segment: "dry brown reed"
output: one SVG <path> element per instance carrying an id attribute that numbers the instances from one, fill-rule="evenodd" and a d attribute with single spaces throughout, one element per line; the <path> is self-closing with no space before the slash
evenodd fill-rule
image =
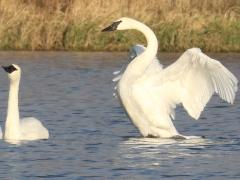
<path id="1" fill-rule="evenodd" d="M 120 32 L 107 34 L 101 33 L 100 30 L 114 20 L 124 16 L 135 18 L 149 25 L 155 31 L 160 43 L 160 50 L 165 51 L 180 51 L 195 46 L 199 47 L 207 51 L 213 51 L 217 52 L 224 51 L 240 51 L 240 0 L 139 0 L 58 0 L 0 0 L 0 49 L 37 50 L 114 50 L 122 51 L 128 49 L 130 45 L 138 43 L 145 43 L 144 37 L 138 33 L 130 31 L 127 33 Z"/>

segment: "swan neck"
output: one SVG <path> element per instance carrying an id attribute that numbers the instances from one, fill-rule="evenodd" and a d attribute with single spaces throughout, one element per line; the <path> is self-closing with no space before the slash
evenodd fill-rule
<path id="1" fill-rule="evenodd" d="M 136 29 L 143 33 L 147 41 L 147 47 L 145 51 L 142 55 L 143 56 L 147 56 L 149 60 L 149 61 L 153 61 L 151 60 L 156 57 L 158 49 L 158 42 L 156 37 L 153 31 L 147 26 L 146 25 L 139 22 L 136 25 Z"/>
<path id="2" fill-rule="evenodd" d="M 133 81 L 137 79 L 143 75 L 147 68 L 154 60 L 157 54 L 158 46 L 158 42 L 156 37 L 153 31 L 148 27 L 144 24 L 141 23 L 137 21 L 135 21 L 132 23 L 131 29 L 133 29 L 137 30 L 141 32 L 145 35 L 147 42 L 147 47 L 145 51 L 140 55 L 135 58 L 128 66 L 123 76 L 124 77 L 120 79 L 123 81 L 125 80 L 128 81 Z M 130 76 L 132 78 L 127 78 Z"/>
<path id="3" fill-rule="evenodd" d="M 20 131 L 19 128 L 20 124 L 19 119 L 19 110 L 18 101 L 19 87 L 20 77 L 19 80 L 15 80 L 15 81 L 10 80 L 10 86 L 8 103 L 7 114 L 5 126 L 5 130 L 4 137 L 6 139 L 19 139 L 20 135 Z"/>

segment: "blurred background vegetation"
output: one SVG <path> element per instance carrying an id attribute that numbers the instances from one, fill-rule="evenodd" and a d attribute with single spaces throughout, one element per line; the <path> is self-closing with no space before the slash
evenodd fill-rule
<path id="1" fill-rule="evenodd" d="M 101 29 L 120 17 L 125 16 L 132 17 L 145 23 L 153 29 L 157 36 L 160 46 L 158 50 L 172 52 L 180 51 L 192 47 L 199 47 L 205 51 L 220 52 L 240 52 L 240 0 L 0 0 L 0 50 L 63 50 L 108 51 L 123 51 L 128 50 L 131 45 L 138 43 L 145 43 L 144 37 L 139 33 L 135 31 L 108 33 L 101 33 Z"/>

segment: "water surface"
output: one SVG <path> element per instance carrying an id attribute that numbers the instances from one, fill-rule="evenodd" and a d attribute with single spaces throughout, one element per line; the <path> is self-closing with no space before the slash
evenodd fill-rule
<path id="1" fill-rule="evenodd" d="M 137 130 L 129 121 L 117 100 L 112 96 L 114 84 L 111 82 L 112 72 L 121 68 L 123 64 L 127 63 L 126 53 L 87 53 L 65 52 L 0 52 L 0 64 L 5 65 L 12 63 L 19 64 L 22 68 L 22 76 L 20 90 L 20 110 L 21 117 L 33 116 L 41 120 L 50 131 L 50 139 L 46 141 L 22 142 L 19 146 L 0 141 L 0 179 L 35 179 L 39 178 L 54 179 L 182 179 L 240 179 L 240 100 L 238 92 L 234 105 L 228 105 L 215 96 L 213 97 L 198 121 L 193 121 L 182 108 L 177 108 L 175 125 L 180 132 L 187 135 L 203 135 L 207 139 L 182 141 L 141 138 Z M 2 127 L 5 121 L 8 90 L 8 78 L 4 71 L 0 69 L 0 123 Z M 218 59 L 240 79 L 240 54 L 210 54 Z M 161 59 L 164 65 L 171 63 L 180 54 L 161 54 Z"/>

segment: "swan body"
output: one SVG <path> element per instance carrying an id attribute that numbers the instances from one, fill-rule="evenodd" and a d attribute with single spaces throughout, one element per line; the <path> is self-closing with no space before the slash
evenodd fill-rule
<path id="1" fill-rule="evenodd" d="M 8 74 L 8 76 L 10 80 L 10 86 L 8 104 L 7 115 L 6 119 L 4 132 L 2 134 L 2 138 L 6 140 L 29 140 L 48 139 L 49 137 L 49 133 L 48 131 L 43 125 L 40 121 L 33 117 L 24 118 L 20 120 L 19 117 L 18 95 L 19 91 L 19 87 L 21 72 L 21 70 L 19 66 L 15 64 L 5 67 L 3 67 L 4 69 Z"/>
<path id="2" fill-rule="evenodd" d="M 133 123 L 144 137 L 153 137 L 170 138 L 174 137 L 187 139 L 197 137 L 195 136 L 184 136 L 179 133 L 172 122 L 175 118 L 175 114 L 174 110 L 178 104 L 182 104 L 185 109 L 192 118 L 198 119 L 206 104 L 215 92 L 224 100 L 232 104 L 234 100 L 238 81 L 234 75 L 229 71 L 218 61 L 213 59 L 202 53 L 200 49 L 196 48 L 189 49 L 183 53 L 179 59 L 171 65 L 163 69 L 159 62 L 156 63 L 156 56 L 158 48 L 158 42 L 156 36 L 150 28 L 136 20 L 124 17 L 114 22 L 102 31 L 108 31 L 132 29 L 138 30 L 144 34 L 148 44 L 146 49 L 131 61 L 119 79 L 117 86 L 116 86 L 119 98 L 129 117 Z"/>

